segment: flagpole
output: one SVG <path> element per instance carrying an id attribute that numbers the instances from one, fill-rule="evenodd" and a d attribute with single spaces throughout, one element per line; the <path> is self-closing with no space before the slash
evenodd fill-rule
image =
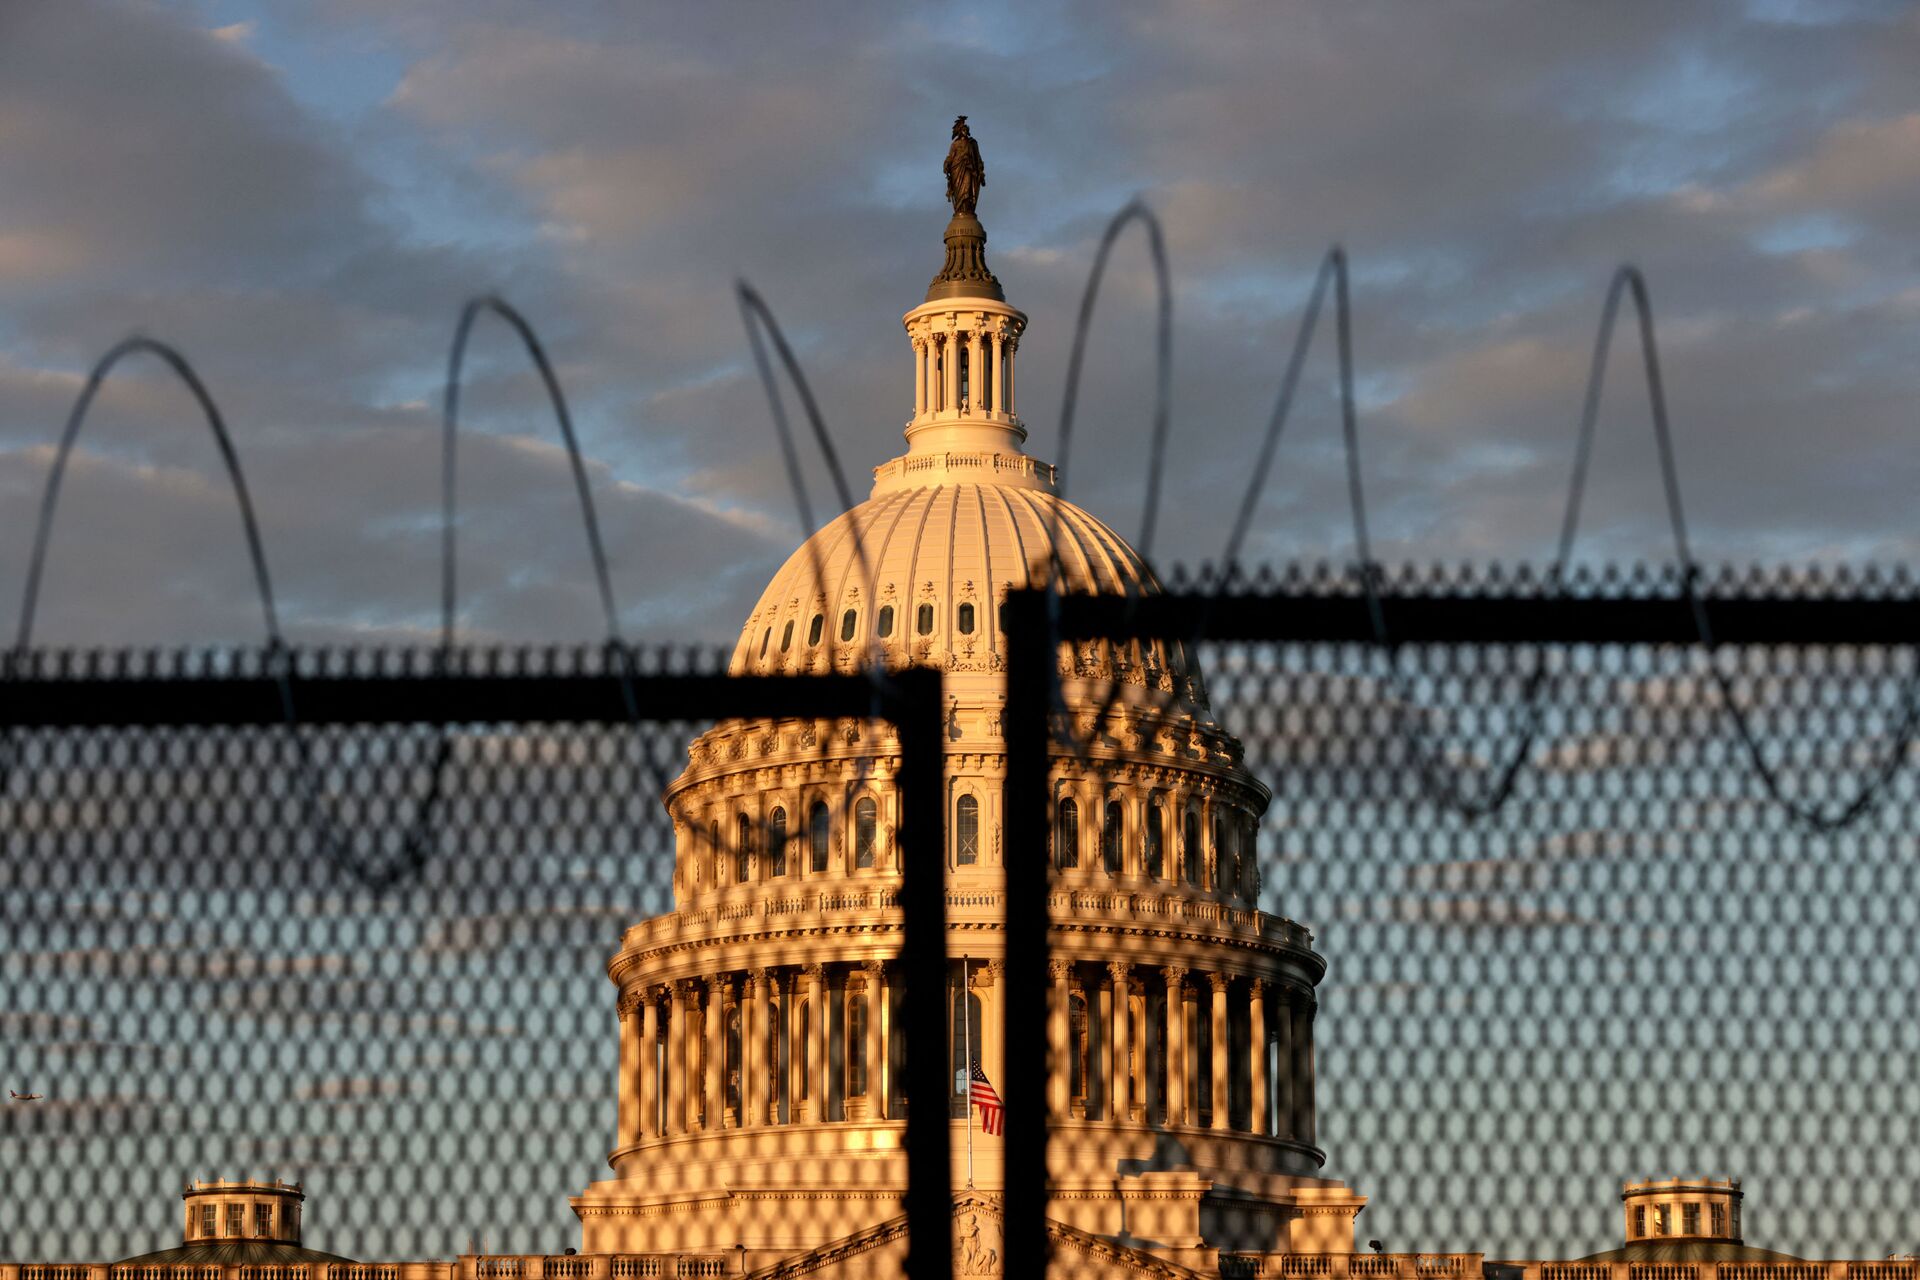
<path id="1" fill-rule="evenodd" d="M 960 995 L 960 1002 L 963 1024 L 963 1037 L 965 1065 L 963 1090 L 966 1096 L 966 1148 L 967 1186 L 972 1189 L 974 1182 L 971 1112 L 973 1061 L 971 1047 L 970 959 L 963 955 L 963 979 Z"/>

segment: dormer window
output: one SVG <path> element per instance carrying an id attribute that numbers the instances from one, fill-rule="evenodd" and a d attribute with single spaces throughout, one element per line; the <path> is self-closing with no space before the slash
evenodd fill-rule
<path id="1" fill-rule="evenodd" d="M 856 628 L 856 610 L 849 609 L 844 612 L 840 630 L 840 638 L 842 642 L 849 642 L 853 640 Z"/>
<path id="2" fill-rule="evenodd" d="M 975 611 L 973 603 L 962 603 L 957 609 L 957 630 L 964 635 L 973 634 L 975 622 Z"/>
<path id="3" fill-rule="evenodd" d="M 811 647 L 819 645 L 823 632 L 824 619 L 822 614 L 814 614 L 810 622 L 807 644 Z"/>
<path id="4" fill-rule="evenodd" d="M 759 657 L 763 659 L 766 657 L 770 643 L 771 635 L 771 627 L 764 629 L 762 642 L 759 653 Z"/>
<path id="5" fill-rule="evenodd" d="M 893 605 L 886 605 L 881 608 L 876 619 L 875 629 L 878 637 L 884 639 L 889 638 L 893 631 L 894 613 Z"/>
<path id="6" fill-rule="evenodd" d="M 924 603 L 919 606 L 917 611 L 916 628 L 918 634 L 922 636 L 930 635 L 933 631 L 935 612 L 932 603 Z"/>
<path id="7" fill-rule="evenodd" d="M 788 620 L 784 627 L 780 651 L 784 653 L 790 650 L 793 635 L 794 625 L 793 620 Z"/>

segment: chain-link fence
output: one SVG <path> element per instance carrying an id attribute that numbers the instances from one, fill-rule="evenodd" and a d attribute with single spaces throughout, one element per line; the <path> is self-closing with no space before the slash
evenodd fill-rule
<path id="1" fill-rule="evenodd" d="M 686 1220 L 724 1200 L 745 1226 L 735 1247 L 607 1248 L 576 1275 L 725 1274 L 916 1254 L 912 1273 L 1128 1273 L 1400 1277 L 1481 1275 L 1484 1259 L 1566 1258 L 1715 1233 L 1714 1201 L 1635 1231 L 1619 1185 L 1638 1177 L 1741 1178 L 1728 1238 L 1805 1257 L 1882 1258 L 1914 1247 L 1916 925 L 1911 744 L 1920 599 L 1906 582 L 1780 576 L 1701 583 L 1690 600 L 1672 580 L 1395 579 L 1370 596 L 1336 575 L 1153 598 L 1008 601 L 1008 705 L 988 730 L 953 719 L 935 671 L 801 678 L 721 676 L 716 659 L 593 653 L 26 655 L 8 670 L 0 751 L 0 1017 L 8 1088 L 41 1097 L 0 1111 L 0 1259 L 116 1261 L 178 1240 L 180 1184 L 198 1178 L 298 1179 L 311 1199 L 309 1246 L 360 1260 L 448 1259 L 479 1275 L 576 1276 L 565 1250 L 671 1199 Z M 982 772 L 1004 731 L 1005 811 L 949 796 L 942 772 Z M 999 856 L 1004 821 L 1006 891 L 949 895 L 940 868 Z M 986 1039 L 1005 1136 L 956 1096 Z M 714 1182 L 713 1169 L 755 1165 L 772 1196 Z M 960 955 L 988 1018 L 954 1016 Z M 981 1183 L 950 1187 L 963 1141 L 979 1145 Z M 911 1164 L 906 1236 L 889 1153 Z M 597 1192 L 612 1154 L 635 1203 Z M 672 940 L 643 923 L 678 905 Z"/>
<path id="2" fill-rule="evenodd" d="M 1014 657 L 1009 813 L 1032 832 L 1026 886 L 1047 885 L 1052 913 L 1013 922 L 1012 981 L 1049 994 L 1010 1015 L 1051 1032 L 1009 1069 L 1010 1094 L 1047 1102 L 1045 1133 L 1009 1112 L 1010 1170 L 1037 1169 L 1042 1138 L 1056 1188 L 1081 1187 L 1082 1206 L 1055 1200 L 1052 1213 L 1197 1267 L 1241 1274 L 1336 1275 L 1284 1255 L 1315 1239 L 1359 1275 L 1435 1275 L 1490 1259 L 1574 1259 L 1614 1248 L 1621 1264 L 1765 1257 L 1884 1259 L 1920 1245 L 1920 1125 L 1916 853 L 1920 788 L 1911 769 L 1920 602 L 1904 577 L 1729 573 L 1693 585 L 1654 573 L 1607 574 L 1557 584 L 1538 576 L 1431 572 L 1379 580 L 1370 594 L 1345 575 L 1303 573 L 1241 590 L 1132 600 L 1015 601 L 1031 642 Z M 1623 1181 L 1740 1179 L 1731 1225 L 1712 1197 L 1622 1214 Z M 1031 1247 L 1041 1228 L 1017 1172 L 1009 1174 L 1009 1252 Z M 1046 654 L 1055 635 L 1061 682 L 1022 681 L 1020 655 Z M 1099 1273 L 1055 1234 L 1056 1273 Z"/>
<path id="3" fill-rule="evenodd" d="M 709 917 L 779 893 L 802 919 L 820 913 L 836 886 L 809 881 L 798 828 L 791 862 L 761 886 L 732 879 L 749 850 L 667 803 L 703 730 L 753 736 L 782 768 L 828 757 L 826 726 L 874 726 L 865 753 L 895 790 L 902 855 L 914 845 L 913 768 L 936 771 L 937 677 L 728 678 L 717 655 L 597 651 L 26 654 L 9 669 L 0 773 L 0 1037 L 11 1101 L 0 1113 L 0 1260 L 110 1263 L 192 1243 L 248 1245 L 253 1253 L 161 1256 L 162 1264 L 294 1264 L 493 1255 L 500 1274 L 537 1274 L 540 1257 L 573 1254 L 583 1230 L 571 1204 L 624 1151 L 627 1169 L 677 1161 L 698 1180 L 688 1144 L 737 1132 L 751 1120 L 742 1074 L 769 1019 L 741 1027 L 747 992 L 713 978 L 668 980 L 685 997 L 656 1038 L 651 1072 L 637 1059 L 641 1000 L 660 997 L 608 983 L 610 961 L 646 950 L 632 929 L 677 907 L 668 946 L 717 941 Z M 891 864 L 889 957 L 901 982 L 915 963 L 899 926 L 916 889 L 903 855 Z M 220 1178 L 260 1180 L 259 1206 L 229 1194 L 179 1218 L 182 1184 Z M 851 1177 L 841 1155 L 829 1148 L 786 1162 L 794 1190 Z M 670 1249 L 669 1265 L 739 1269 L 746 1257 L 708 1245 Z M 936 876 L 919 894 L 939 980 L 942 900 Z M 945 1225 L 944 1126 L 924 1186 Z M 788 1048 L 821 1094 L 828 1070 L 802 1035 Z M 271 1183 L 299 1183 L 312 1205 L 275 1210 Z M 643 1129 L 638 1112 L 645 1077 L 657 1112 Z M 660 1273 L 632 1243 L 634 1275 Z M 302 1242 L 312 1254 L 273 1253 L 270 1242 Z M 743 939 L 765 922 L 750 908 L 739 923 Z M 758 846 L 751 856 L 771 873 L 775 849 Z"/>

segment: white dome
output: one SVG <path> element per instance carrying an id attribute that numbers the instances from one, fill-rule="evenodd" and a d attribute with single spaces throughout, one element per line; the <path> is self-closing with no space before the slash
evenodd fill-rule
<path id="1" fill-rule="evenodd" d="M 928 663 L 959 669 L 999 670 L 1005 651 L 998 610 L 1008 591 L 1034 586 L 1045 574 L 1048 542 L 1056 527 L 1065 590 L 1136 595 L 1160 590 L 1149 569 L 1125 540 L 1097 518 L 1045 488 L 987 480 L 952 482 L 952 472 L 967 464 L 968 455 L 945 456 L 933 483 L 896 488 L 887 472 L 919 456 L 910 455 L 884 467 L 876 496 L 845 513 L 809 538 L 775 575 L 747 620 L 729 668 L 734 674 L 819 672 L 858 666 L 876 636 L 889 663 Z M 991 474 L 995 463 L 1022 463 L 1029 477 L 1036 465 L 1022 455 L 982 454 L 974 465 Z"/>

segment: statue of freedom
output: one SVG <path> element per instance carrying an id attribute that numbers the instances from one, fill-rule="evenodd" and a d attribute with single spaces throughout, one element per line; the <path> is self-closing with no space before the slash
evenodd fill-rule
<path id="1" fill-rule="evenodd" d="M 952 128 L 952 143 L 943 167 L 947 180 L 947 196 L 956 214 L 974 214 L 979 193 L 985 182 L 984 167 L 977 144 L 971 135 L 965 115 L 957 116 Z"/>

